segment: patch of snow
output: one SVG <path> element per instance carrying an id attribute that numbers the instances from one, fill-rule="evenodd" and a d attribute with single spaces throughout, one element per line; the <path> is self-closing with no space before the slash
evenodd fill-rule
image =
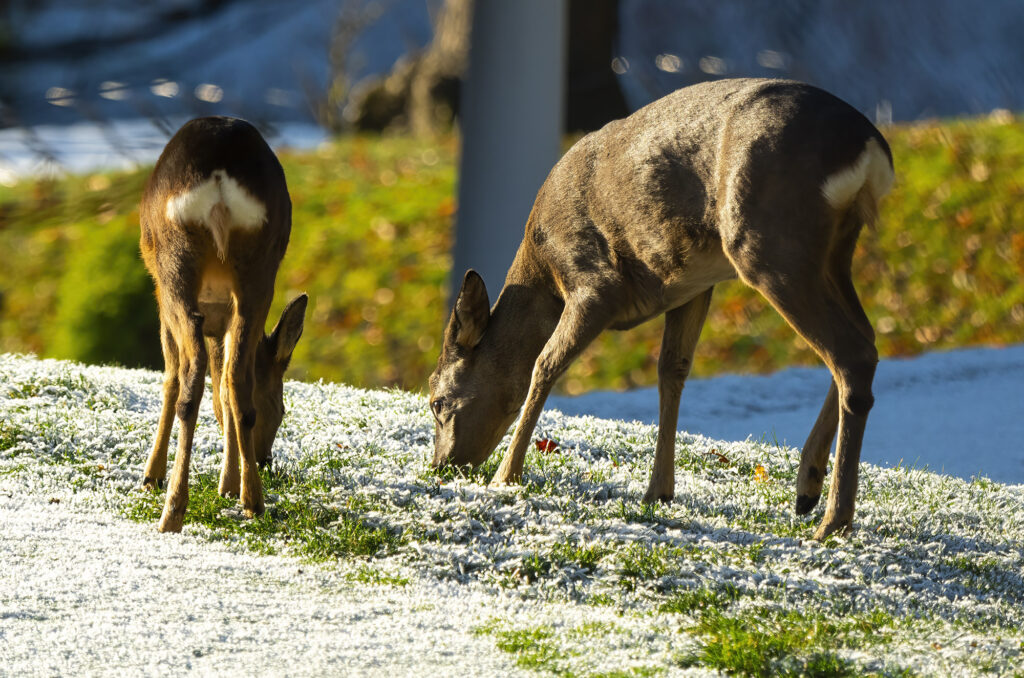
<path id="1" fill-rule="evenodd" d="M 36 55 L 4 68 L 5 103 L 22 125 L 157 115 L 171 117 L 205 114 L 231 114 L 256 119 L 281 119 L 313 122 L 312 112 L 326 92 L 332 36 L 343 9 L 360 23 L 370 22 L 352 35 L 343 58 L 346 75 L 354 83 L 371 74 L 387 72 L 398 58 L 427 44 L 432 36 L 429 4 L 419 0 L 390 0 L 386 2 L 340 2 L 336 0 L 307 0 L 301 3 L 261 2 L 227 2 L 207 13 L 196 0 L 152 0 L 146 3 L 99 2 L 75 3 L 30 1 L 15 9 L 9 21 L 18 43 Z M 95 49 L 61 50 L 64 43 L 103 44 Z M 67 93 L 58 107 L 46 94 L 54 87 Z M 105 96 L 104 83 L 119 83 L 115 97 Z M 203 96 L 209 86 L 220 88 L 222 96 L 213 99 Z M 160 81 L 174 83 L 174 89 L 151 90 Z M 178 20 L 166 19 L 177 12 Z"/>
<path id="2" fill-rule="evenodd" d="M 889 359 L 880 361 L 874 382 L 875 405 L 869 416 L 861 457 L 862 461 L 885 466 L 915 466 L 968 479 L 979 474 L 1002 483 L 1024 483 L 1024 374 L 1024 344 L 1002 348 L 978 348 L 926 354 L 912 359 Z M 681 401 L 678 430 L 725 440 L 765 439 L 800 448 L 813 425 L 832 379 L 825 368 L 791 368 L 766 376 L 732 375 L 687 381 Z M 623 392 L 599 392 L 573 397 L 550 397 L 547 405 L 566 414 L 622 419 L 658 424 L 658 397 L 656 387 Z"/>
<path id="3" fill-rule="evenodd" d="M 7 482 L 0 484 L 0 516 L 5 584 L 0 591 L 0 624 L 3 640 L 0 652 L 0 675 L 163 675 L 193 670 L 202 675 L 231 675 L 244 666 L 246 674 L 267 676 L 360 675 L 421 676 L 456 674 L 470 656 L 477 675 L 527 675 L 515 668 L 513 657 L 493 650 L 491 640 L 468 631 L 495 615 L 514 615 L 518 606 L 511 601 L 499 603 L 480 593 L 469 593 L 448 582 L 397 587 L 347 587 L 328 572 L 286 557 L 261 557 L 193 536 L 158 536 L 149 525 L 139 525 L 67 503 L 50 503 L 46 495 L 23 494 Z M 539 605 L 530 616 L 546 618 L 550 612 Z"/>
<path id="4" fill-rule="evenodd" d="M 154 163 L 170 137 L 166 131 L 143 119 L 113 120 L 102 126 L 87 122 L 65 125 L 42 125 L 29 128 L 14 128 L 0 129 L 0 180 L 8 176 L 10 181 L 29 176 L 132 169 L 141 165 Z M 310 123 L 284 122 L 262 130 L 272 147 L 304 149 L 316 147 L 327 139 L 327 134 L 319 127 Z M 187 119 L 171 120 L 171 133 L 177 130 Z M 52 157 L 47 158 L 39 149 L 45 149 Z"/>

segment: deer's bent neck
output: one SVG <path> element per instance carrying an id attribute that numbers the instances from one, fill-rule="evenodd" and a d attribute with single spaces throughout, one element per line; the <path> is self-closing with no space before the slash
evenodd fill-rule
<path id="1" fill-rule="evenodd" d="M 562 302 L 538 281 L 518 277 L 511 272 L 493 308 L 487 332 L 498 357 L 514 387 L 516 400 L 524 400 L 528 390 L 534 364 L 545 344 L 557 325 L 563 306 Z"/>

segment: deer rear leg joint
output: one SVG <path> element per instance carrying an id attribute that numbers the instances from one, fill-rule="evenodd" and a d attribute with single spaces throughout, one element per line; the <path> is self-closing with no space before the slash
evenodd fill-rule
<path id="1" fill-rule="evenodd" d="M 847 396 L 843 399 L 844 409 L 852 414 L 862 416 L 867 416 L 874 404 L 874 398 L 872 394 L 854 393 Z"/>

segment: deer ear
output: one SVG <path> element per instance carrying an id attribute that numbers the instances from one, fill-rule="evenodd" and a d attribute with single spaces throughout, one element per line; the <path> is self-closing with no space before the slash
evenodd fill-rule
<path id="1" fill-rule="evenodd" d="M 483 279 L 471 268 L 465 275 L 460 292 L 456 300 L 446 336 L 447 340 L 452 341 L 465 348 L 473 348 L 478 344 L 486 328 L 490 315 L 490 306 L 486 289 Z"/>
<path id="2" fill-rule="evenodd" d="M 277 325 L 270 336 L 270 343 L 275 357 L 275 361 L 287 367 L 293 351 L 303 331 L 304 317 L 309 297 L 305 294 L 301 294 L 287 304 Z"/>

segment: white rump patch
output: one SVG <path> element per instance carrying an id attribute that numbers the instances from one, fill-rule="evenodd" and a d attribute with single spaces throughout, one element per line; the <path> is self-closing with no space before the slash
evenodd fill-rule
<path id="1" fill-rule="evenodd" d="M 223 169 L 213 171 L 209 178 L 189 190 L 170 197 L 166 205 L 166 216 L 169 220 L 182 224 L 191 222 L 204 225 L 210 230 L 218 250 L 218 257 L 224 261 L 230 230 L 255 230 L 261 228 L 266 221 L 266 207 L 260 200 L 253 196 Z"/>
<path id="2" fill-rule="evenodd" d="M 822 194 L 833 208 L 844 209 L 850 205 L 862 188 L 866 187 L 876 202 L 889 192 L 895 177 L 887 156 L 875 138 L 869 138 L 864 150 L 853 165 L 829 176 L 823 184 L 821 190 Z"/>

